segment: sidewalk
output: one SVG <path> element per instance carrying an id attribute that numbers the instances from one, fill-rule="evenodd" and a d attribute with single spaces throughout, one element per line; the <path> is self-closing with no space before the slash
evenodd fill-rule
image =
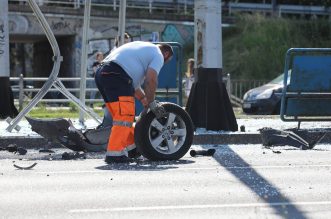
<path id="1" fill-rule="evenodd" d="M 297 127 L 297 122 L 283 122 L 277 117 L 269 117 L 254 117 L 246 119 L 237 119 L 239 130 L 238 132 L 216 131 L 208 131 L 203 128 L 199 128 L 195 131 L 194 136 L 193 144 L 197 145 L 216 144 L 261 144 L 261 139 L 259 129 L 266 127 L 282 130 Z M 19 124 L 22 128 L 18 133 L 15 129 L 11 132 L 7 132 L 6 129 L 8 125 L 5 121 L 1 120 L 0 123 L 0 148 L 11 144 L 15 144 L 20 147 L 28 148 L 42 148 L 47 146 L 47 141 L 39 135 L 31 130 L 30 126 L 26 120 L 22 120 Z M 330 129 L 331 125 L 331 122 L 301 122 L 301 129 Z M 89 128 L 95 128 L 97 125 L 94 120 L 88 119 L 85 124 Z M 327 134 L 321 142 L 322 143 L 331 143 L 331 134 Z M 81 128 L 78 122 L 78 119 L 74 119 L 73 122 L 76 128 Z M 240 131 L 241 126 L 245 126 L 245 132 Z M 51 147 L 59 147 L 61 146 L 52 144 Z"/>

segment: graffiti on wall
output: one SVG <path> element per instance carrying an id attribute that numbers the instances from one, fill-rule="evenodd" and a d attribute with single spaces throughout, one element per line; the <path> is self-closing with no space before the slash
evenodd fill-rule
<path id="1" fill-rule="evenodd" d="M 24 16 L 18 15 L 12 16 L 14 15 L 9 15 L 8 18 L 8 25 L 9 33 L 14 34 L 12 33 L 17 33 L 22 34 L 27 33 L 29 28 L 29 24 L 28 19 Z"/>
<path id="2" fill-rule="evenodd" d="M 59 34 L 76 34 L 82 27 L 82 23 L 81 21 L 77 22 L 76 20 L 72 19 L 66 19 L 60 18 L 62 19 L 55 19 L 50 22 L 50 26 L 53 32 Z"/>
<path id="3" fill-rule="evenodd" d="M 161 35 L 163 41 L 172 42 L 177 42 L 183 45 L 194 42 L 194 26 L 183 25 L 179 25 L 169 24 L 167 25 L 166 25 Z"/>

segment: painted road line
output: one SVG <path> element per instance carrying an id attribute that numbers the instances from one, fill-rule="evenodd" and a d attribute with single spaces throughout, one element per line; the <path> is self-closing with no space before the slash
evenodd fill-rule
<path id="1" fill-rule="evenodd" d="M 231 166 L 227 167 L 219 166 L 210 167 L 184 168 L 175 168 L 171 169 L 172 166 L 163 166 L 164 168 L 171 167 L 167 170 L 170 171 L 176 171 L 197 170 L 212 170 L 231 169 L 271 169 L 284 168 L 288 169 L 301 168 L 330 168 L 331 164 L 318 164 L 314 165 L 283 165 L 261 166 L 235 166 L 231 167 Z M 78 171 L 80 170 L 68 171 L 44 171 L 34 172 L 32 173 L 39 174 L 70 174 L 91 173 L 105 173 L 111 171 L 119 171 L 115 169 L 111 169 L 107 170 L 106 169 L 104 170 L 84 170 Z M 138 171 L 145 171 L 147 172 L 151 170 L 157 169 L 157 166 L 156 168 L 150 167 L 152 168 L 141 167 L 147 169 L 140 169 L 140 166 L 136 166 L 129 169 L 126 171 L 131 171 L 135 169 Z M 121 169 L 121 172 L 125 171 L 125 169 Z"/>
<path id="2" fill-rule="evenodd" d="M 314 202 L 286 202 L 264 203 L 242 203 L 224 204 L 202 205 L 198 205 L 166 206 L 155 206 L 133 207 L 126 207 L 112 208 L 80 209 L 75 209 L 69 210 L 69 213 L 89 213 L 110 212 L 118 212 L 141 211 L 147 211 L 170 210 L 176 210 L 193 209 L 224 208 L 250 208 L 261 207 L 284 206 L 303 206 L 310 205 L 308 206 L 325 205 L 331 205 L 331 201 L 318 201 Z"/>

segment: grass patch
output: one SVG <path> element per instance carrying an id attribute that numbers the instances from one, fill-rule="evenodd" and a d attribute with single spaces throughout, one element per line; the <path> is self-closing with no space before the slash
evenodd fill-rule
<path id="1" fill-rule="evenodd" d="M 38 105 L 29 112 L 28 116 L 36 118 L 78 118 L 79 116 L 79 112 L 78 108 L 74 104 L 72 105 L 69 104 L 69 107 L 48 107 L 44 104 L 40 103 Z M 94 109 L 94 113 L 95 112 L 101 117 L 103 117 L 103 110 L 100 108 Z M 86 118 L 89 118 L 88 114 L 87 116 L 86 114 Z"/>

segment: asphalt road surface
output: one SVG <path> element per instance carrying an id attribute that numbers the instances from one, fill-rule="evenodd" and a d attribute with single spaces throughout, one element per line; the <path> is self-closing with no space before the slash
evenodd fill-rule
<path id="1" fill-rule="evenodd" d="M 53 154 L 40 154 L 36 151 L 29 151 L 27 155 L 21 156 L 4 151 L 0 151 L 0 218 L 160 218 L 331 218 L 331 145 L 317 145 L 314 150 L 305 151 L 290 147 L 279 147 L 271 149 L 264 148 L 260 145 L 217 145 L 214 157 L 190 157 L 188 153 L 182 160 L 174 162 L 161 162 L 139 161 L 138 163 L 109 165 L 104 164 L 102 154 L 88 154 L 86 159 L 71 160 L 67 161 L 61 159 L 62 151 L 58 150 Z M 35 162 L 38 164 L 30 170 L 20 170 L 12 165 L 27 166 Z"/>

